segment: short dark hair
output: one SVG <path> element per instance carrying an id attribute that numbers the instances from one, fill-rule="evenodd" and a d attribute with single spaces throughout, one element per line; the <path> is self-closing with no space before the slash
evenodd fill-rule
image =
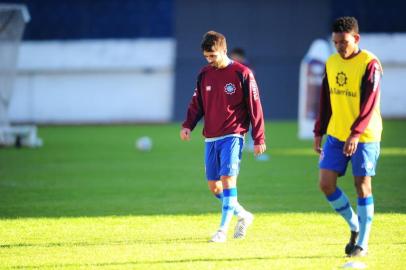
<path id="1" fill-rule="evenodd" d="M 206 51 L 211 52 L 215 50 L 221 49 L 225 49 L 227 48 L 226 39 L 224 35 L 220 33 L 213 31 L 208 31 L 203 37 L 202 44 L 201 42 L 201 47 L 202 51 Z"/>
<path id="2" fill-rule="evenodd" d="M 233 51 L 229 52 L 232 54 L 240 55 L 238 56 L 245 57 L 246 55 L 245 50 L 243 48 L 237 47 L 231 50 Z"/>
<path id="3" fill-rule="evenodd" d="M 354 32 L 358 34 L 359 32 L 358 22 L 355 17 L 351 17 L 345 16 L 347 17 L 341 17 L 336 19 L 333 24 L 332 27 L 332 32 L 337 33 L 344 33 L 342 32 L 349 33 Z"/>

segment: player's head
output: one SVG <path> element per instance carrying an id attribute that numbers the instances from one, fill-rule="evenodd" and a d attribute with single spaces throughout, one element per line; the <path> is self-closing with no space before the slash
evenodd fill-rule
<path id="1" fill-rule="evenodd" d="M 227 57 L 227 47 L 226 40 L 225 36 L 220 33 L 213 31 L 208 31 L 204 36 L 201 44 L 201 48 L 204 56 L 211 66 L 215 67 L 219 67 L 224 61 Z"/>
<path id="2" fill-rule="evenodd" d="M 232 49 L 230 53 L 230 58 L 234 60 L 244 64 L 246 61 L 246 55 L 244 49 L 243 49 L 239 47 L 235 47 L 237 48 Z"/>
<path id="3" fill-rule="evenodd" d="M 357 20 L 353 17 L 340 17 L 333 22 L 332 29 L 332 40 L 337 51 L 342 58 L 346 59 L 351 57 L 358 52 L 358 45 L 360 40 L 359 29 Z"/>

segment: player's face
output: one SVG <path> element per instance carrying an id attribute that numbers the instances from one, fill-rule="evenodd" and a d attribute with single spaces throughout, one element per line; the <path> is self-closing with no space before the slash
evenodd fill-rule
<path id="1" fill-rule="evenodd" d="M 203 51 L 203 54 L 206 59 L 211 66 L 217 68 L 221 67 L 226 55 L 226 52 L 221 50 L 215 50 L 211 51 Z"/>
<path id="2" fill-rule="evenodd" d="M 342 58 L 346 59 L 351 58 L 354 54 L 358 52 L 358 45 L 360 38 L 359 34 L 342 32 L 338 33 L 334 32 L 332 35 L 332 40 L 337 51 L 340 55 Z"/>

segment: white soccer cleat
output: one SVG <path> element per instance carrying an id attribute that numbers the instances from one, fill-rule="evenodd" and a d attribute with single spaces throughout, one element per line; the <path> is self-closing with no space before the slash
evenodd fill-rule
<path id="1" fill-rule="evenodd" d="M 238 219 L 238 221 L 235 227 L 234 236 L 235 239 L 241 239 L 245 237 L 247 229 L 252 223 L 254 219 L 254 215 L 249 212 L 247 212 L 245 216 Z"/>
<path id="2" fill-rule="evenodd" d="M 209 241 L 210 242 L 221 243 L 225 242 L 227 237 L 225 232 L 221 230 L 218 230 L 212 237 Z"/>

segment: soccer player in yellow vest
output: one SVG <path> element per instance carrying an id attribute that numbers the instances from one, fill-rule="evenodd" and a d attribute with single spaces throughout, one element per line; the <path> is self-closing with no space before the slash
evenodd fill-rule
<path id="1" fill-rule="evenodd" d="M 380 113 L 380 82 L 382 71 L 380 63 L 376 56 L 366 50 L 359 48 L 360 37 L 357 20 L 353 17 L 342 17 L 335 20 L 332 27 L 332 40 L 337 52 L 329 57 L 326 63 L 326 70 L 322 85 L 319 114 L 314 126 L 314 150 L 320 154 L 319 166 L 320 170 L 319 183 L 321 189 L 330 204 L 347 222 L 351 231 L 350 241 L 345 247 L 345 252 L 349 257 L 365 256 L 368 248 L 368 242 L 374 211 L 374 206 L 371 182 L 371 177 L 375 175 L 375 168 L 379 156 L 382 127 L 382 121 Z M 346 195 L 337 185 L 337 178 L 344 175 L 349 161 L 351 161 L 356 191 L 358 196 L 357 207 L 357 216 L 354 212 Z M 322 139 L 324 134 L 328 134 L 322 149 L 321 147 Z"/>

